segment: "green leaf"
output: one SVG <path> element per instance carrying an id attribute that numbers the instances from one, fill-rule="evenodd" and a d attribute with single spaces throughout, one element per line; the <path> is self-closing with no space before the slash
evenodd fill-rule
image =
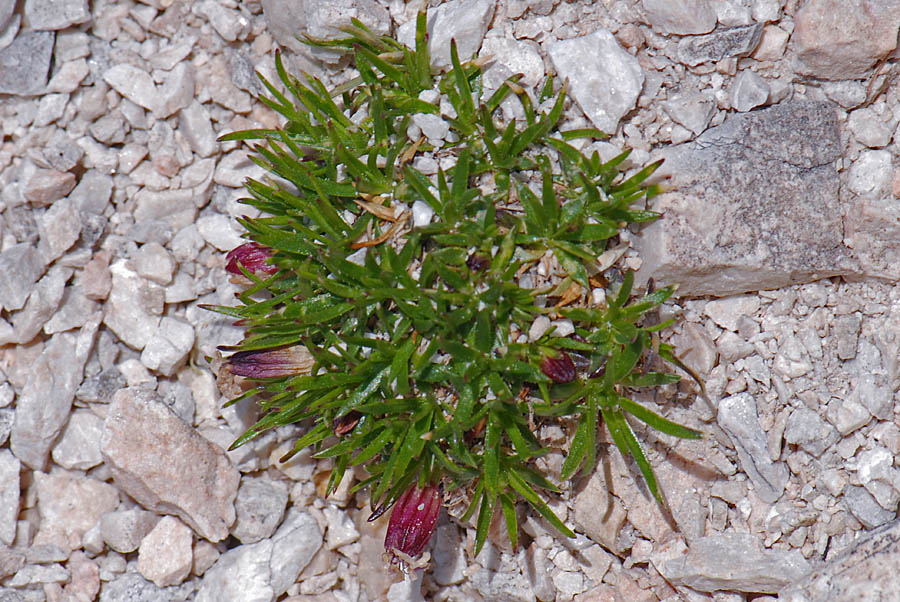
<path id="1" fill-rule="evenodd" d="M 510 486 L 517 491 L 522 498 L 531 505 L 553 526 L 560 532 L 569 537 L 575 537 L 574 533 L 560 521 L 560 520 L 524 479 L 519 474 L 517 467 L 507 473 Z"/>
<path id="2" fill-rule="evenodd" d="M 501 507 L 505 519 L 507 530 L 513 550 L 517 550 L 518 540 L 518 529 L 517 518 L 514 499 L 510 494 L 504 492 L 500 494 L 499 498 L 501 503 Z"/>
<path id="3" fill-rule="evenodd" d="M 616 402 L 622 410 L 634 416 L 651 427 L 664 433 L 681 438 L 698 439 L 703 437 L 703 433 L 683 426 L 667 419 L 626 397 L 618 396 Z"/>
<path id="4" fill-rule="evenodd" d="M 663 501 L 654 472 L 640 444 L 637 440 L 630 426 L 621 411 L 601 405 L 601 411 L 605 422 L 614 442 L 622 455 L 627 458 L 630 454 L 635 460 L 642 474 L 649 490 L 661 506 Z"/>
<path id="5" fill-rule="evenodd" d="M 476 556 L 479 554 L 486 540 L 493 515 L 493 510 L 495 495 L 490 493 L 486 487 L 482 494 L 481 501 L 476 528 L 476 535 L 474 552 Z"/>

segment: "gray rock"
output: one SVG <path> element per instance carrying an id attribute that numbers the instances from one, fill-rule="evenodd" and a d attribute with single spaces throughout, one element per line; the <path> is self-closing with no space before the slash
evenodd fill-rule
<path id="1" fill-rule="evenodd" d="M 0 252 L 0 307 L 10 311 L 21 309 L 32 292 L 39 277 L 44 273 L 45 265 L 40 255 L 33 246 L 25 243 L 20 243 Z"/>
<path id="2" fill-rule="evenodd" d="M 82 327 L 97 316 L 100 311 L 100 304 L 86 297 L 82 287 L 77 284 L 73 286 L 66 286 L 58 310 L 44 325 L 43 329 L 46 334 L 50 335 Z"/>
<path id="3" fill-rule="evenodd" d="M 39 219 L 40 244 L 39 249 L 42 253 L 45 263 L 49 264 L 61 256 L 79 239 L 81 232 L 81 224 L 80 213 L 75 204 L 69 198 L 63 198 L 53 203 Z"/>
<path id="4" fill-rule="evenodd" d="M 866 528 L 870 529 L 884 525 L 896 517 L 896 511 L 890 511 L 883 508 L 869 492 L 866 488 L 852 485 L 848 485 L 844 490 L 843 494 L 843 498 L 851 514 L 859 520 Z"/>
<path id="5" fill-rule="evenodd" d="M 291 508 L 284 522 L 272 538 L 253 544 L 238 546 L 223 554 L 204 575 L 202 583 L 194 602 L 272 602 L 293 584 L 302 570 L 307 566 L 324 542 L 317 522 L 310 514 Z"/>
<path id="6" fill-rule="evenodd" d="M 100 521 L 100 529 L 103 540 L 112 550 L 124 554 L 137 550 L 142 540 L 160 520 L 158 515 L 136 508 L 122 510 L 106 513 Z"/>
<path id="7" fill-rule="evenodd" d="M 106 403 L 110 402 L 114 393 L 118 390 L 125 387 L 127 383 L 118 368 L 114 366 L 104 370 L 97 374 L 85 379 L 76 392 L 76 398 L 84 402 L 93 402 Z"/>
<path id="8" fill-rule="evenodd" d="M 768 503 L 775 503 L 782 494 L 789 475 L 786 467 L 782 462 L 773 463 L 769 456 L 766 436 L 759 423 L 755 399 L 748 393 L 741 393 L 724 399 L 719 402 L 717 420 L 718 424 L 729 436 L 737 451 L 741 466 L 752 482 L 759 498 Z"/>
<path id="9" fill-rule="evenodd" d="M 754 108 L 765 104 L 769 96 L 769 87 L 765 79 L 748 69 L 740 71 L 734 82 L 731 91 L 732 96 L 731 103 L 733 108 L 741 112 L 747 112 Z"/>
<path id="10" fill-rule="evenodd" d="M 666 217 L 647 226 L 635 242 L 644 262 L 638 274 L 639 284 L 653 276 L 658 284 L 679 283 L 678 295 L 722 295 L 780 287 L 793 283 L 810 281 L 831 275 L 858 273 L 858 267 L 843 244 L 842 212 L 838 195 L 839 179 L 834 163 L 840 152 L 835 112 L 829 103 L 792 102 L 749 113 L 732 115 L 720 126 L 711 129 L 690 143 L 671 148 L 661 170 L 673 175 L 672 191 L 659 196 L 653 209 L 661 211 Z"/>
<path id="11" fill-rule="evenodd" d="M 216 137 L 212 127 L 209 114 L 205 107 L 197 101 L 194 101 L 179 111 L 179 129 L 196 153 L 203 157 L 207 157 L 213 154 L 217 148 Z"/>
<path id="12" fill-rule="evenodd" d="M 708 301 L 704 307 L 704 314 L 712 319 L 715 324 L 729 331 L 736 332 L 743 317 L 753 318 L 761 306 L 759 295 L 737 295 Z"/>
<path id="13" fill-rule="evenodd" d="M 84 154 L 83 150 L 62 130 L 56 130 L 50 140 L 46 147 L 42 149 L 42 154 L 49 164 L 55 169 L 64 172 L 71 170 L 80 162 Z"/>
<path id="14" fill-rule="evenodd" d="M 642 5 L 648 21 L 653 28 L 665 34 L 702 34 L 712 31 L 717 21 L 715 3 L 710 0 L 642 0 Z"/>
<path id="15" fill-rule="evenodd" d="M 891 143 L 892 133 L 881 119 L 872 109 L 866 108 L 862 108 L 853 111 L 849 114 L 848 125 L 854 136 L 861 144 L 871 148 L 881 148 Z"/>
<path id="16" fill-rule="evenodd" d="M 783 602 L 855 602 L 861 600 L 888 600 L 900 590 L 900 577 L 895 569 L 900 561 L 900 520 L 894 520 L 862 535 L 848 547 L 825 564 L 793 582 L 779 592 L 779 600 Z"/>
<path id="17" fill-rule="evenodd" d="M 146 508 L 156 512 L 174 514 L 180 517 L 201 536 L 212 541 L 219 541 L 228 535 L 228 528 L 235 519 L 233 503 L 239 483 L 239 473 L 231 465 L 221 448 L 210 443 L 172 412 L 154 392 L 129 387 L 115 394 L 105 422 L 101 448 L 106 463 L 119 487 Z"/>
<path id="18" fill-rule="evenodd" d="M 618 551 L 619 534 L 626 521 L 626 511 L 619 499 L 611 493 L 611 486 L 607 481 L 603 471 L 597 470 L 579 483 L 574 501 L 574 521 L 580 531 L 584 533 L 593 541 L 610 550 Z"/>
<path id="19" fill-rule="evenodd" d="M 41 586 L 40 585 L 56 583 L 60 584 L 68 582 L 70 577 L 69 572 L 59 564 L 54 563 L 49 565 L 26 565 L 21 569 L 11 578 L 6 581 L 9 586 L 17 588 L 22 588 L 33 585 Z"/>
<path id="20" fill-rule="evenodd" d="M 87 170 L 79 182 L 69 195 L 69 199 L 82 211 L 94 214 L 102 214 L 109 203 L 113 185 L 113 178 L 96 170 Z"/>
<path id="21" fill-rule="evenodd" d="M 54 32 L 27 31 L 19 34 L 10 45 L 0 51 L 0 94 L 31 95 L 41 93 L 46 85 L 53 50 Z"/>
<path id="22" fill-rule="evenodd" d="M 676 54 L 677 59 L 686 65 L 695 66 L 705 62 L 717 62 L 730 57 L 741 57 L 748 56 L 759 44 L 764 26 L 760 23 L 746 25 L 719 30 L 706 35 L 684 37 L 678 43 Z"/>
<path id="23" fill-rule="evenodd" d="M 88 410 L 79 410 L 72 413 L 60 439 L 53 448 L 51 455 L 55 463 L 69 469 L 87 470 L 98 465 L 102 462 L 99 446 L 99 441 L 102 430 L 103 419 Z"/>
<path id="24" fill-rule="evenodd" d="M 17 458 L 32 469 L 40 470 L 44 468 L 50 448 L 61 432 L 68 419 L 75 391 L 82 379 L 84 365 L 93 343 L 98 325 L 96 321 L 83 327 L 78 334 L 64 333 L 53 335 L 31 368 L 27 382 L 16 402 L 16 417 L 10 437 L 10 448 Z"/>
<path id="25" fill-rule="evenodd" d="M 16 0 L 0 0 L 0 29 L 7 25 L 14 13 L 16 6 Z"/>
<path id="26" fill-rule="evenodd" d="M 837 342 L 837 354 L 839 359 L 844 360 L 849 360 L 855 358 L 857 354 L 857 346 L 861 323 L 861 316 L 857 313 L 852 314 L 837 316 L 833 327 L 834 337 Z"/>
<path id="27" fill-rule="evenodd" d="M 120 575 L 109 581 L 101 582 L 99 602 L 185 602 L 193 599 L 193 588 L 190 584 L 161 588 L 143 578 L 138 572 L 128 572 Z"/>
<path id="28" fill-rule="evenodd" d="M 720 590 L 761 593 L 777 593 L 782 587 L 806 574 L 812 568 L 797 549 L 792 551 L 762 549 L 754 535 L 733 533 L 699 538 L 691 542 L 689 552 L 681 557 L 660 561 L 654 561 L 654 565 L 668 582 L 706 592 L 712 592 Z"/>
<path id="29" fill-rule="evenodd" d="M 496 571 L 484 568 L 474 573 L 470 578 L 472 584 L 485 600 L 490 600 L 500 602 L 534 602 L 536 598 L 529 579 L 519 571 Z"/>
<path id="30" fill-rule="evenodd" d="M 205 17 L 216 31 L 226 42 L 235 42 L 241 34 L 245 36 L 250 27 L 250 21 L 238 11 L 227 8 L 214 0 L 204 0 L 194 5 L 193 12 Z"/>
<path id="31" fill-rule="evenodd" d="M 432 574 L 436 582 L 441 585 L 450 585 L 461 583 L 465 578 L 465 569 L 467 565 L 465 552 L 457 525 L 453 523 L 447 522 L 438 526 L 435 532 L 432 552 L 434 560 Z"/>
<path id="32" fill-rule="evenodd" d="M 255 543 L 272 535 L 282 520 L 288 499 L 288 493 L 286 487 L 280 483 L 264 478 L 257 478 L 245 477 L 241 482 L 235 502 L 235 507 L 237 518 L 231 532 L 243 544 Z"/>
<path id="33" fill-rule="evenodd" d="M 874 1 L 866 0 L 848 5 L 840 0 L 812 0 L 797 11 L 792 42 L 797 52 L 796 70 L 803 74 L 823 79 L 834 80 L 862 79 L 870 75 L 870 71 L 876 62 L 895 49 L 900 25 L 900 3 L 896 0 Z"/>
<path id="34" fill-rule="evenodd" d="M 787 421 L 784 433 L 784 438 L 787 443 L 796 445 L 817 458 L 828 448 L 840 439 L 840 435 L 836 429 L 825 421 L 815 412 L 807 408 L 796 408 L 791 414 Z"/>
<path id="35" fill-rule="evenodd" d="M 141 361 L 144 366 L 165 376 L 171 376 L 177 368 L 183 365 L 194 344 L 194 331 L 191 325 L 179 319 L 166 316 L 161 319 L 158 330 L 147 342 L 141 354 Z"/>
<path id="36" fill-rule="evenodd" d="M 662 103 L 662 108 L 671 119 L 697 135 L 705 131 L 716 111 L 716 105 L 715 98 L 707 94 L 699 93 L 673 98 Z"/>
<path id="37" fill-rule="evenodd" d="M 4 445 L 8 439 L 11 430 L 15 415 L 15 408 L 4 407 L 0 409 L 0 448 Z M 0 386 L 0 398 L 5 394 L 12 394 L 12 389 L 7 382 Z"/>
<path id="38" fill-rule="evenodd" d="M 7 545 L 12 545 L 15 539 L 17 520 L 20 507 L 20 476 L 21 464 L 9 450 L 4 449 L 0 451 L 0 541 Z"/>
<path id="39" fill-rule="evenodd" d="M 112 287 L 106 304 L 103 321 L 123 342 L 137 350 L 142 350 L 157 332 L 164 303 L 164 290 L 158 285 L 142 278 L 129 268 L 125 260 L 120 260 L 110 266 L 109 270 L 112 275 Z"/>
<path id="40" fill-rule="evenodd" d="M 13 314 L 10 320 L 14 327 L 14 334 L 10 337 L 0 338 L 0 343 L 14 342 L 23 344 L 33 339 L 41 330 L 57 309 L 62 299 L 66 284 L 72 273 L 71 269 L 55 264 L 38 283 L 22 310 Z"/>
<path id="41" fill-rule="evenodd" d="M 136 205 L 134 212 L 135 223 L 158 221 L 172 230 L 179 230 L 195 222 L 197 211 L 194 201 L 194 193 L 190 190 L 170 190 L 154 191 L 143 188 L 135 194 Z"/>
<path id="42" fill-rule="evenodd" d="M 621 118 L 634 107 L 643 85 L 644 77 L 637 59 L 621 48 L 612 33 L 602 28 L 589 35 L 551 43 L 546 49 L 561 79 L 568 79 L 570 87 L 569 93 L 596 127 L 605 132 L 614 133 Z"/>
<path id="43" fill-rule="evenodd" d="M 56 30 L 65 29 L 73 25 L 84 23 L 90 20 L 91 14 L 87 0 L 29 0 L 25 4 L 25 16 L 33 30 Z"/>
<path id="44" fill-rule="evenodd" d="M 178 63 L 166 76 L 159 90 L 159 98 L 156 112 L 158 117 L 166 118 L 186 107 L 193 101 L 195 89 L 195 71 L 192 63 L 188 61 Z"/>
<path id="45" fill-rule="evenodd" d="M 869 373 L 859 375 L 857 384 L 851 395 L 858 400 L 872 415 L 881 420 L 891 420 L 893 415 L 893 392 L 883 376 Z"/>
<path id="46" fill-rule="evenodd" d="M 14 574 L 23 567 L 26 561 L 25 556 L 21 551 L 15 550 L 2 546 L 0 549 L 0 579 L 7 577 Z M 9 591 L 4 588 L 0 588 L 0 599 L 4 602 L 9 602 L 3 597 Z M 10 598 L 10 602 L 14 599 Z"/>
<path id="47" fill-rule="evenodd" d="M 489 37 L 484 39 L 481 47 L 480 56 L 492 56 L 492 62 L 485 72 L 490 71 L 493 65 L 503 65 L 512 73 L 522 73 L 524 77 L 518 82 L 527 86 L 536 86 L 543 80 L 545 73 L 545 67 L 539 51 L 539 47 L 536 43 L 526 40 L 517 40 L 506 38 Z"/>

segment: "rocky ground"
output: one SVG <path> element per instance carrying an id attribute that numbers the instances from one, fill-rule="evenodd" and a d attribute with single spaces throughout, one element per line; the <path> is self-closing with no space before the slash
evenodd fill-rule
<path id="1" fill-rule="evenodd" d="M 654 201 L 667 218 L 624 240 L 623 261 L 644 279 L 680 283 L 681 296 L 662 311 L 681 320 L 666 336 L 707 385 L 708 405 L 689 379 L 644 401 L 710 435 L 702 441 L 676 441 L 648 432 L 642 436 L 672 508 L 666 517 L 607 439 L 597 473 L 568 485 L 551 506 L 579 536 L 571 541 L 523 510 L 523 545 L 513 551 L 498 528 L 481 554 L 473 558 L 474 528 L 443 516 L 435 536 L 432 568 L 404 582 L 381 559 L 384 522 L 369 523 L 365 495 L 349 495 L 352 474 L 331 499 L 321 499 L 331 466 L 303 454 L 286 464 L 277 463 L 297 432 L 286 428 L 231 453 L 222 450 L 254 420 L 252 407 L 224 408 L 206 357 L 241 339 L 241 331 L 200 305 L 229 303 L 236 289 L 224 272 L 224 253 L 239 244 L 243 178 L 260 174 L 238 143 L 216 143 L 219 134 L 278 122 L 259 101 L 254 69 L 272 76 L 274 49 L 287 48 L 291 63 L 333 83 L 347 78 L 342 62 L 298 47 L 294 34 L 329 35 L 329 26 L 355 17 L 408 41 L 419 2 L 395 0 L 121 1 L 0 0 L 0 592 L 0 600 L 142 602 L 170 600 L 363 602 L 376 600 L 625 601 L 861 600 L 897 591 L 900 422 L 896 415 L 900 342 L 900 204 L 900 85 L 895 81 L 900 5 L 892 1 L 786 0 L 456 0 L 428 3 L 435 62 L 453 36 L 464 54 L 493 55 L 488 82 L 521 72 L 525 86 L 535 86 L 547 71 L 571 82 L 566 118 L 571 127 L 595 126 L 616 135 L 593 146 L 605 157 L 631 146 L 635 165 L 664 155 L 673 190 Z M 563 427 L 540 432 L 547 443 L 565 445 Z M 562 465 L 562 451 L 545 459 L 550 472 Z"/>

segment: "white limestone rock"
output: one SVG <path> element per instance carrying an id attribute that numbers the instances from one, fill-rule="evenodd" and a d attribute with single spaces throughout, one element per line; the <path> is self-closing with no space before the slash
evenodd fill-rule
<path id="1" fill-rule="evenodd" d="M 109 68 L 103 75 L 103 79 L 120 94 L 132 102 L 156 113 L 160 113 L 160 96 L 151 76 L 145 71 L 129 64 L 123 63 Z"/>
<path id="2" fill-rule="evenodd" d="M 227 216 L 217 213 L 199 218 L 196 223 L 197 229 L 199 233 L 207 243 L 219 250 L 225 252 L 230 251 L 245 242 L 236 230 L 232 227 L 232 220 Z"/>
<path id="3" fill-rule="evenodd" d="M 664 34 L 702 34 L 712 31 L 717 22 L 716 3 L 711 0 L 642 0 L 641 3 L 648 21 L 654 29 Z"/>
<path id="4" fill-rule="evenodd" d="M 39 471 L 44 468 L 50 448 L 61 432 L 67 421 L 75 391 L 82 380 L 84 363 L 92 346 L 98 323 L 94 321 L 81 329 L 78 334 L 64 333 L 53 335 L 31 367 L 26 385 L 16 400 L 16 418 L 10 436 L 10 447 L 15 456 L 29 467 Z"/>
<path id="5" fill-rule="evenodd" d="M 621 48 L 612 33 L 602 28 L 589 35 L 555 42 L 547 46 L 547 51 L 561 79 L 569 79 L 569 92 L 593 124 L 602 131 L 614 134 L 621 118 L 634 107 L 643 85 L 644 77 L 637 59 Z"/>
<path id="6" fill-rule="evenodd" d="M 118 486 L 144 507 L 156 512 L 174 514 L 183 520 L 201 536 L 212 541 L 219 541 L 227 536 L 229 527 L 235 519 L 233 503 L 239 483 L 239 473 L 231 465 L 221 448 L 209 442 L 171 411 L 154 392 L 133 388 L 116 391 L 106 419 L 101 444 L 102 455 Z"/>
<path id="7" fill-rule="evenodd" d="M 687 554 L 673 559 L 664 560 L 653 560 L 653 564 L 670 583 L 686 586 L 702 592 L 713 592 L 719 590 L 764 593 L 777 593 L 782 587 L 806 574 L 812 567 L 798 550 L 763 549 L 755 537 L 749 534 L 731 533 L 698 538 L 692 541 Z"/>
<path id="8" fill-rule="evenodd" d="M 892 155 L 890 151 L 884 150 L 863 151 L 850 168 L 847 184 L 848 189 L 857 195 L 866 199 L 877 199 L 887 196 L 891 191 L 893 171 L 892 166 Z"/>
<path id="9" fill-rule="evenodd" d="M 87 0 L 30 0 L 25 3 L 25 16 L 31 28 L 35 30 L 61 30 L 72 26 L 90 21 L 91 13 Z"/>
<path id="10" fill-rule="evenodd" d="M 141 277 L 130 268 L 126 260 L 122 259 L 110 266 L 109 270 L 112 276 L 112 284 L 107 302 L 104 308 L 104 322 L 124 343 L 137 350 L 142 350 L 156 333 L 159 325 L 164 303 L 164 290 L 160 286 Z"/>
<path id="11" fill-rule="evenodd" d="M 740 393 L 719 401 L 717 421 L 719 425 L 729 436 L 737 451 L 741 467 L 750 479 L 759 498 L 768 503 L 775 503 L 783 492 L 789 476 L 787 468 L 782 462 L 773 462 L 769 456 L 766 436 L 760 425 L 754 398 L 748 393 Z"/>
<path id="12" fill-rule="evenodd" d="M 293 584 L 302 570 L 307 566 L 324 542 L 317 521 L 309 514 L 293 508 L 288 513 L 284 522 L 273 537 L 254 544 L 238 546 L 221 555 L 214 565 L 204 575 L 202 584 L 195 598 L 195 602 L 272 602 Z"/>
<path id="13" fill-rule="evenodd" d="M 20 509 L 20 476 L 21 464 L 8 449 L 0 449 L 0 542 L 11 546 L 15 540 L 18 514 Z"/>
<path id="14" fill-rule="evenodd" d="M 478 52 L 495 10 L 495 0 L 452 0 L 428 11 L 426 28 L 429 38 L 429 50 L 433 66 L 437 68 L 446 68 L 450 66 L 450 45 L 451 39 L 455 40 L 460 61 L 465 62 Z M 415 18 L 406 25 L 408 35 L 415 33 Z"/>

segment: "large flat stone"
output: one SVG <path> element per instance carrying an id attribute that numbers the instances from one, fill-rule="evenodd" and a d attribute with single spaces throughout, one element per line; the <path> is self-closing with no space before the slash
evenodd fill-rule
<path id="1" fill-rule="evenodd" d="M 745 114 L 732 115 L 720 126 L 710 129 L 692 142 L 669 149 L 662 170 L 671 175 L 670 191 L 655 198 L 651 206 L 665 216 L 645 228 L 636 243 L 643 259 L 639 282 L 652 277 L 660 284 L 679 283 L 678 294 L 685 296 L 714 295 L 720 296 L 780 287 L 836 275 L 859 273 L 858 264 L 844 245 L 838 174 L 835 163 L 840 153 L 837 119 L 831 104 L 800 100 Z"/>
<path id="2" fill-rule="evenodd" d="M 779 600 L 786 602 L 853 602 L 861 600 L 886 600 L 894 598 L 900 590 L 900 574 L 896 569 L 900 561 L 900 518 L 863 535 L 847 549 L 840 553 L 826 564 L 790 584 L 779 593 Z"/>

